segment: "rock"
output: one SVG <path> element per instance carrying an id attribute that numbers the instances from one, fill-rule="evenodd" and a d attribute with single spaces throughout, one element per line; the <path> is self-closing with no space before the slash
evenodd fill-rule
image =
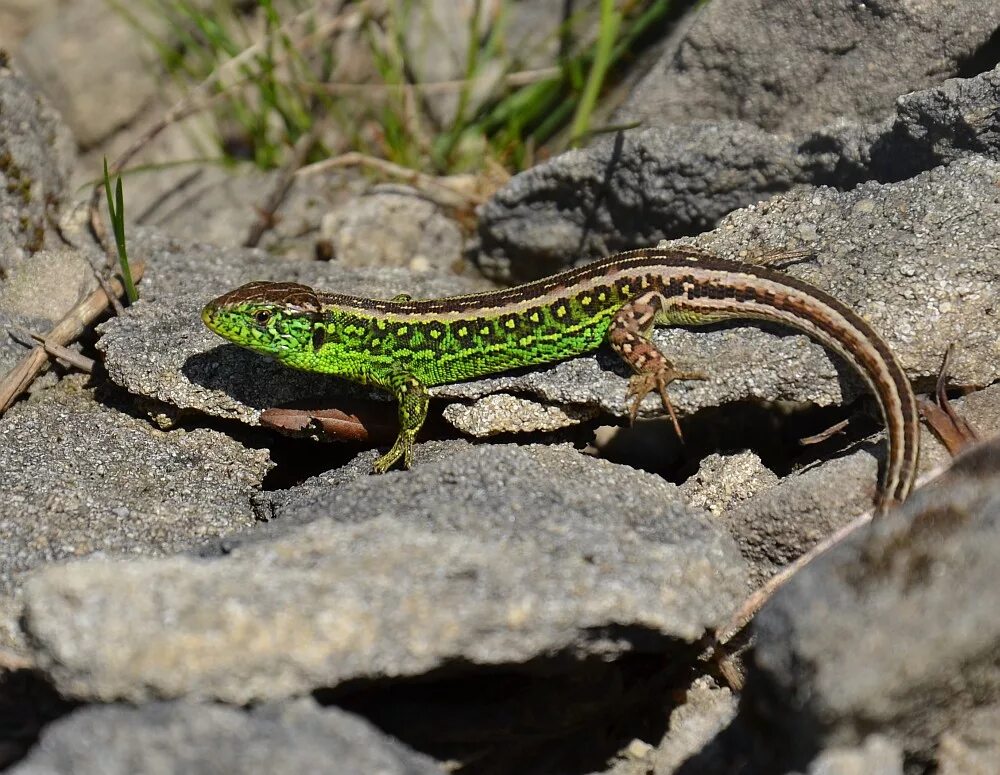
<path id="1" fill-rule="evenodd" d="M 514 177 L 482 210 L 479 224 L 480 262 L 485 272 L 500 278 L 530 279 L 618 250 L 649 245 L 660 239 L 696 234 L 714 226 L 726 212 L 775 196 L 802 184 L 827 185 L 850 189 L 865 181 L 899 181 L 967 156 L 996 160 L 1000 126 L 996 106 L 1000 101 L 1000 67 L 973 78 L 953 81 L 899 98 L 895 115 L 873 124 L 832 123 L 797 136 L 773 135 L 749 124 L 722 122 L 658 127 L 620 134 L 583 150 L 568 152 Z M 791 244 L 814 243 L 815 226 L 803 224 Z M 984 238 L 979 248 L 996 243 Z"/>
<path id="2" fill-rule="evenodd" d="M 442 413 L 445 419 L 458 429 L 470 435 L 482 438 L 505 433 L 520 433 L 550 431 L 572 426 L 596 417 L 599 411 L 594 407 L 556 406 L 504 393 L 486 395 L 471 405 L 456 403 L 447 405 Z"/>
<path id="3" fill-rule="evenodd" d="M 391 267 L 404 267 L 416 272 L 448 271 L 461 264 L 463 245 L 462 234 L 457 224 L 441 212 L 438 206 L 415 190 L 404 187 L 376 189 L 370 194 L 343 203 L 322 218 L 321 236 L 331 243 L 335 262 L 348 267 L 384 266 Z"/>
<path id="4" fill-rule="evenodd" d="M 878 443 L 839 457 L 812 465 L 788 476 L 774 486 L 754 494 L 722 511 L 720 520 L 736 540 L 745 559 L 750 563 L 753 585 L 758 586 L 795 559 L 848 523 L 852 517 L 871 509 L 878 467 L 883 465 L 884 448 Z M 986 436 L 1000 428 L 1000 386 L 995 385 L 980 391 L 976 391 L 952 402 L 953 410 Z M 925 427 L 921 437 L 921 473 L 925 474 L 949 461 L 951 456 Z M 703 505 L 696 499 L 692 505 Z"/>
<path id="5" fill-rule="evenodd" d="M 768 490 L 778 483 L 778 477 L 764 465 L 757 455 L 748 450 L 739 453 L 728 455 L 711 454 L 702 460 L 698 472 L 681 485 L 680 490 L 689 504 L 706 509 L 715 516 L 724 513 L 757 494 Z"/>
<path id="6" fill-rule="evenodd" d="M 695 680 L 685 696 L 684 702 L 671 712 L 667 731 L 656 747 L 646 746 L 647 750 L 631 746 L 625 751 L 625 756 L 606 771 L 607 775 L 667 775 L 682 771 L 682 765 L 705 748 L 716 734 L 730 722 L 737 710 L 737 700 L 728 688 L 720 688 L 710 679 L 703 677 Z"/>
<path id="7" fill-rule="evenodd" d="M 132 121 L 150 105 L 162 88 L 162 79 L 151 65 L 154 58 L 152 48 L 123 15 L 112 11 L 103 0 L 76 0 L 50 21 L 35 28 L 22 43 L 19 60 L 26 73 L 46 94 L 71 128 L 76 140 L 83 149 L 93 146 Z"/>
<path id="8" fill-rule="evenodd" d="M 868 730 L 875 730 L 901 744 L 907 761 L 931 762 L 936 744 L 943 734 L 963 726 L 972 709 L 996 706 L 1000 693 L 1000 677 L 996 657 L 1000 642 L 1000 580 L 995 559 L 1000 549 L 1000 439 L 967 451 L 943 477 L 917 491 L 904 506 L 819 558 L 785 585 L 755 619 L 757 639 L 740 715 L 761 741 L 783 739 L 785 745 L 757 747 L 760 754 L 770 747 L 770 758 L 760 762 L 765 767 L 801 766 L 823 750 L 861 745 Z"/>
<path id="9" fill-rule="evenodd" d="M 54 562 L 95 553 L 149 556 L 176 552 L 238 528 L 247 528 L 255 521 L 249 498 L 270 466 L 267 452 L 250 450 L 220 432 L 204 429 L 163 433 L 124 412 L 95 400 L 91 392 L 80 388 L 77 379 L 67 379 L 57 388 L 48 390 L 14 406 L 0 421 L 0 551 L 0 594 L 8 596 L 16 591 L 25 572 Z M 14 627 L 7 617 L 1 625 L 0 645 L 9 645 Z M 12 616 L 17 609 L 5 606 Z"/>
<path id="10" fill-rule="evenodd" d="M 140 772 L 146 775 L 169 775 L 180 772 L 196 775 L 212 775 L 223 772 L 263 775 L 278 772 L 328 772 L 333 765 L 338 772 L 389 775 L 442 775 L 443 771 L 432 760 L 409 749 L 357 717 L 334 708 L 321 708 L 309 699 L 289 703 L 265 705 L 246 710 L 192 702 L 154 703 L 135 708 L 122 705 L 85 707 L 49 726 L 27 758 L 9 771 L 14 775 L 125 775 Z"/>
<path id="11" fill-rule="evenodd" d="M 789 132 L 808 130 L 840 120 L 864 122 L 877 121 L 890 112 L 898 95 L 932 87 L 945 77 L 962 74 L 989 43 L 1000 22 L 1000 8 L 991 0 L 966 0 L 943 4 L 890 0 L 861 4 L 830 0 L 803 5 L 770 3 L 765 0 L 722 0 L 700 9 L 677 46 L 668 48 L 660 60 L 633 91 L 615 117 L 616 124 L 637 121 L 658 126 L 695 120 L 743 120 L 767 129 Z"/>
<path id="12" fill-rule="evenodd" d="M 727 213 L 809 180 L 792 139 L 771 135 L 747 124 L 701 124 L 634 131 L 601 140 L 584 150 L 569 151 L 516 176 L 479 210 L 480 266 L 489 275 L 503 280 L 528 281 L 562 270 L 571 263 L 708 229 Z"/>
<path id="13" fill-rule="evenodd" d="M 233 167 L 203 166 L 195 168 L 183 167 L 174 172 L 160 168 L 130 174 L 126 186 L 128 205 L 138 215 L 137 223 L 171 234 L 197 234 L 199 241 L 232 248 L 243 245 L 253 224 L 260 218 L 260 209 L 282 175 L 279 170 L 263 171 L 248 163 Z M 343 170 L 329 170 L 319 174 L 300 174 L 295 177 L 275 214 L 273 225 L 261 236 L 259 246 L 273 256 L 301 260 L 314 259 L 320 250 L 317 234 L 324 214 L 363 192 L 368 185 L 359 175 Z M 188 156 L 168 138 L 168 146 L 162 141 L 150 148 L 151 159 L 141 160 L 153 164 Z"/>
<path id="14" fill-rule="evenodd" d="M 775 249 L 795 245 L 815 251 L 816 259 L 788 269 L 789 273 L 823 288 L 859 313 L 884 337 L 912 380 L 936 378 L 942 355 L 951 343 L 962 343 L 952 363 L 952 380 L 959 385 L 986 386 L 1000 377 L 1000 341 L 991 322 L 998 315 L 993 301 L 1000 295 L 1000 191 L 994 183 L 1000 173 L 1000 163 L 975 155 L 895 184 L 865 183 L 845 193 L 823 188 L 791 194 L 730 214 L 714 232 L 694 241 L 728 258 L 743 258 L 752 253 L 756 234 Z M 799 235 L 803 225 L 815 230 L 819 238 L 804 245 Z"/>
<path id="15" fill-rule="evenodd" d="M 64 249 L 40 251 L 14 269 L 0 288 L 0 313 L 15 316 L 36 316 L 45 321 L 46 327 L 42 333 L 57 322 L 97 286 L 92 267 L 82 253 Z"/>
<path id="16" fill-rule="evenodd" d="M 7 374 L 28 352 L 28 347 L 8 335 L 8 331 L 31 332 L 43 335 L 96 286 L 96 279 L 89 263 L 80 252 L 64 250 L 42 250 L 17 264 L 0 286 L 0 375 Z"/>
<path id="17" fill-rule="evenodd" d="M 743 570 L 732 542 L 677 502 L 676 488 L 657 477 L 588 458 L 565 448 L 468 446 L 438 445 L 415 470 L 374 477 L 338 472 L 292 489 L 275 505 L 273 529 L 226 541 L 226 555 L 215 559 L 181 557 L 127 561 L 83 561 L 41 570 L 26 585 L 24 623 L 36 663 L 65 696 L 97 700 L 183 697 L 241 703 L 286 697 L 346 682 L 418 676 L 437 670 L 459 675 L 492 666 L 564 673 L 589 656 L 607 662 L 632 654 L 656 654 L 680 662 L 697 657 L 703 633 L 727 616 L 745 591 Z M 369 465 L 373 454 L 366 454 L 355 470 Z"/>
<path id="18" fill-rule="evenodd" d="M 25 79 L 7 66 L 0 63 L 0 279 L 28 256 L 44 247 L 52 235 L 48 221 L 58 219 L 60 208 L 67 197 L 66 188 L 71 168 L 75 158 L 70 135 L 60 117 Z"/>
<path id="19" fill-rule="evenodd" d="M 881 735 L 870 735 L 858 747 L 834 748 L 828 749 L 818 756 L 809 766 L 808 775 L 903 775 L 904 769 L 903 754 L 898 745 Z"/>
<path id="20" fill-rule="evenodd" d="M 9 53 L 16 52 L 21 41 L 25 34 L 40 23 L 53 17 L 65 3 L 65 0 L 3 0 L 0 4 L 0 49 L 5 50 Z"/>
<path id="21" fill-rule="evenodd" d="M 961 718 L 956 727 L 941 736 L 937 751 L 938 775 L 991 775 L 996 769 L 997 763 L 1000 759 L 1000 704 L 977 708 Z"/>

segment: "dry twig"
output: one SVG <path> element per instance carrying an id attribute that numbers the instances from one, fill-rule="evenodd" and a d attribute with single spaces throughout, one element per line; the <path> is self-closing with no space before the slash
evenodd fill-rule
<path id="1" fill-rule="evenodd" d="M 56 346 L 65 346 L 76 340 L 110 305 L 110 298 L 103 288 L 98 288 L 73 308 L 44 338 L 48 344 Z M 4 413 L 29 386 L 45 367 L 50 358 L 44 346 L 39 345 L 31 350 L 23 359 L 0 380 L 0 416 Z M 119 297 L 124 294 L 124 288 L 119 278 L 115 277 L 110 282 L 111 293 Z M 138 283 L 144 272 L 145 266 L 143 262 L 135 262 L 132 266 L 133 279 Z"/>

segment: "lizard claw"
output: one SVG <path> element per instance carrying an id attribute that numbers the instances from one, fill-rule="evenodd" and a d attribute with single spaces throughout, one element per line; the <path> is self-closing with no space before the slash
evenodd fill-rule
<path id="1" fill-rule="evenodd" d="M 630 422 L 634 422 L 643 399 L 655 388 L 660 395 L 662 404 L 669 416 L 678 439 L 683 443 L 684 439 L 677 416 L 666 388 L 674 380 L 703 380 L 708 378 L 703 372 L 683 372 L 669 367 L 656 372 L 650 372 L 635 374 L 630 380 L 625 399 L 636 397 L 629 410 Z"/>

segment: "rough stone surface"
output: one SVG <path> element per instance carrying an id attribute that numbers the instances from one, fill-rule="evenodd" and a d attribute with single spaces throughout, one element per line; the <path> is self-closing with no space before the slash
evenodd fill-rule
<path id="1" fill-rule="evenodd" d="M 945 733 L 940 739 L 937 752 L 938 775 L 990 775 L 995 772 L 1000 758 L 1000 703 L 975 709 L 962 718 L 953 730 Z"/>
<path id="2" fill-rule="evenodd" d="M 58 109 L 72 130 L 77 142 L 84 148 L 94 145 L 131 121 L 149 105 L 162 87 L 162 79 L 151 66 L 154 56 L 150 46 L 123 15 L 112 12 L 103 0 L 75 0 L 64 11 L 33 30 L 21 44 L 19 63 Z"/>
<path id="3" fill-rule="evenodd" d="M 441 212 L 435 203 L 421 196 L 417 191 L 403 187 L 382 187 L 367 195 L 345 202 L 324 216 L 321 225 L 321 236 L 330 241 L 335 262 L 347 267 L 404 267 L 416 272 L 446 271 L 461 263 L 463 246 L 462 234 L 457 224 Z"/>
<path id="4" fill-rule="evenodd" d="M 262 171 L 247 164 L 233 168 L 205 167 L 195 169 L 181 168 L 175 172 L 159 169 L 133 175 L 130 198 L 138 223 L 172 234 L 197 236 L 198 240 L 226 247 L 236 247 L 244 244 L 251 227 L 259 218 L 266 199 L 277 183 L 279 171 Z M 340 170 L 332 170 L 319 174 L 304 174 L 296 176 L 276 212 L 273 225 L 262 235 L 259 246 L 270 254 L 292 259 L 311 259 L 316 255 L 319 227 L 324 213 L 361 193 L 368 184 L 358 175 Z M 173 139 L 164 149 L 162 140 L 154 149 L 157 156 L 142 161 L 153 164 L 192 155 L 174 147 L 179 141 Z"/>
<path id="5" fill-rule="evenodd" d="M 685 694 L 684 702 L 671 712 L 667 732 L 655 747 L 645 744 L 628 746 L 622 758 L 606 771 L 606 775 L 670 775 L 681 770 L 682 765 L 706 746 L 733 718 L 737 710 L 737 699 L 728 688 L 720 688 L 710 678 L 698 678 Z"/>
<path id="6" fill-rule="evenodd" d="M 640 121 L 647 125 L 662 125 L 699 119 L 722 120 L 741 119 L 771 130 L 803 131 L 839 120 L 874 121 L 889 113 L 898 95 L 932 86 L 947 77 L 960 74 L 982 48 L 986 49 L 1000 24 L 1000 7 L 991 0 L 965 0 L 942 3 L 896 0 L 862 3 L 834 0 L 807 3 L 775 3 L 764 0 L 717 0 L 700 8 L 678 46 L 668 48 L 615 116 L 617 122 Z"/>
<path id="7" fill-rule="evenodd" d="M 570 151 L 518 175 L 481 208 L 478 227 L 481 244 L 480 264 L 488 275 L 520 281 L 541 277 L 565 268 L 568 264 L 633 247 L 654 244 L 658 240 L 703 232 L 732 210 L 767 198 L 810 179 L 790 138 L 778 137 L 743 123 L 701 124 L 636 131 L 601 140 L 585 150 Z"/>
<path id="8" fill-rule="evenodd" d="M 707 509 L 713 515 L 719 515 L 760 493 L 768 490 L 778 483 L 778 477 L 764 465 L 757 455 L 748 450 L 739 453 L 728 455 L 711 454 L 702 460 L 698 472 L 681 485 L 680 489 L 689 504 Z"/>
<path id="9" fill-rule="evenodd" d="M 0 279 L 27 256 L 45 246 L 52 236 L 48 218 L 57 218 L 66 194 L 66 185 L 75 156 L 68 130 L 59 116 L 24 78 L 8 67 L 0 65 Z"/>
<path id="10" fill-rule="evenodd" d="M 1000 67 L 970 79 L 957 79 L 898 99 L 895 114 L 876 124 L 832 123 L 796 137 L 772 134 L 739 122 L 701 123 L 633 131 L 557 157 L 513 178 L 482 210 L 479 229 L 483 270 L 500 278 L 532 278 L 621 249 L 649 245 L 659 239 L 695 234 L 715 225 L 722 214 L 781 193 L 799 184 L 831 185 L 849 189 L 866 180 L 898 181 L 965 156 L 996 159 L 1000 137 Z M 976 246 L 980 250 L 996 241 L 987 234 Z"/>
<path id="11" fill-rule="evenodd" d="M 473 447 L 451 444 L 427 451 L 423 465 L 410 471 L 352 479 L 342 471 L 294 489 L 275 507 L 275 534 L 258 532 L 227 543 L 227 556 L 216 559 L 174 558 L 126 562 L 86 561 L 40 570 L 26 585 L 25 625 L 37 662 L 65 695 L 94 699 L 173 697 L 215 698 L 238 703 L 292 695 L 354 679 L 417 675 L 448 665 L 516 665 L 551 655 L 618 657 L 625 654 L 670 652 L 675 659 L 694 658 L 703 633 L 729 614 L 744 592 L 745 576 L 732 541 L 678 503 L 676 488 L 662 480 L 556 447 Z"/>
<path id="12" fill-rule="evenodd" d="M 221 706 L 188 702 L 156 703 L 136 708 L 120 705 L 84 708 L 46 728 L 40 741 L 25 760 L 8 771 L 14 775 L 167 775 L 182 772 L 192 775 L 219 775 L 226 773 L 265 775 L 280 772 L 318 773 L 331 771 L 377 775 L 441 775 L 444 771 L 428 758 L 410 750 L 357 717 L 334 708 L 321 708 L 309 699 L 295 702 L 260 706 L 247 711 Z"/>
<path id="13" fill-rule="evenodd" d="M 831 748 L 819 755 L 809 766 L 807 775 L 903 775 L 904 771 L 902 750 L 896 743 L 880 735 L 870 735 L 861 745 L 854 747 Z"/>
<path id="14" fill-rule="evenodd" d="M 482 438 L 504 433 L 521 433 L 558 430 L 592 419 L 599 414 L 595 407 L 556 406 L 504 393 L 488 395 L 470 405 L 459 403 L 449 404 L 443 411 L 444 418 L 456 428 L 470 435 Z"/>
<path id="15" fill-rule="evenodd" d="M 870 510 L 874 498 L 878 467 L 883 464 L 884 444 L 881 436 L 876 444 L 865 444 L 863 448 L 840 457 L 822 462 L 790 475 L 774 485 L 733 503 L 719 514 L 721 521 L 737 541 L 744 558 L 749 562 L 754 586 L 759 585 L 821 540 L 829 536 L 855 516 Z M 952 408 L 986 439 L 1000 432 L 1000 385 L 994 385 L 952 401 Z M 921 437 L 920 473 L 925 474 L 947 463 L 951 457 L 926 427 Z M 690 485 L 686 482 L 681 489 L 687 496 Z M 703 506 L 702 500 L 688 500 L 694 505 Z M 725 481 L 712 477 L 709 482 Z M 710 464 L 708 457 L 702 467 Z"/>
<path id="16" fill-rule="evenodd" d="M 9 329 L 44 334 L 80 300 L 96 286 L 96 279 L 89 263 L 81 253 L 67 250 L 42 250 L 17 264 L 6 278 L 6 282 L 0 282 L 0 376 L 8 372 L 28 351 L 26 347 L 6 334 Z"/>
<path id="17" fill-rule="evenodd" d="M 755 620 L 757 642 L 741 713 L 765 740 L 778 736 L 788 744 L 772 751 L 772 765 L 799 765 L 826 748 L 861 745 L 864 730 L 876 729 L 900 743 L 908 759 L 931 762 L 934 745 L 942 734 L 960 727 L 973 708 L 995 706 L 1000 698 L 1000 677 L 996 657 L 1000 642 L 1000 582 L 996 557 L 1000 549 L 1000 439 L 965 453 L 945 476 L 916 492 L 903 507 L 818 559 L 784 586 Z"/>
<path id="18" fill-rule="evenodd" d="M 996 336 L 998 312 L 995 301 L 1000 295 L 1000 186 L 1000 163 L 980 157 L 971 157 L 894 184 L 866 183 L 844 193 L 825 188 L 789 195 L 731 214 L 713 233 L 695 241 L 726 257 L 738 258 L 747 254 L 756 237 L 775 247 L 795 245 L 815 251 L 816 259 L 793 267 L 789 272 L 830 292 L 868 320 L 887 341 L 911 379 L 929 384 L 937 375 L 942 355 L 951 343 L 961 343 L 952 364 L 952 378 L 958 384 L 985 386 L 1000 377 L 1000 338 Z"/>
<path id="19" fill-rule="evenodd" d="M 267 452 L 249 450 L 226 435 L 211 430 L 165 433 L 153 429 L 148 423 L 94 400 L 92 393 L 77 386 L 78 380 L 69 380 L 13 407 L 0 422 L 0 594 L 12 595 L 26 571 L 63 559 L 93 554 L 159 555 L 197 545 L 209 538 L 252 525 L 255 517 L 249 499 L 270 466 Z M 15 638 L 9 619 L 4 619 L 0 644 Z"/>

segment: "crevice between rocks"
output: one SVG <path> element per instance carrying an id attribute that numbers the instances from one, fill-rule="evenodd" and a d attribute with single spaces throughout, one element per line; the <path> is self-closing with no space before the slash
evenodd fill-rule
<path id="1" fill-rule="evenodd" d="M 440 760 L 458 764 L 456 771 L 469 775 L 500 775 L 514 771 L 527 775 L 557 772 L 572 775 L 603 770 L 618 751 L 637 738 L 656 744 L 665 732 L 671 710 L 682 702 L 695 673 L 699 644 L 666 643 L 662 634 L 634 627 L 602 628 L 595 638 L 625 639 L 644 646 L 655 640 L 661 642 L 661 652 L 634 654 L 611 662 L 593 655 L 583 658 L 565 652 L 514 665 L 481 666 L 457 660 L 425 675 L 404 679 L 360 680 L 314 691 L 313 696 L 321 705 L 334 705 L 360 715 L 409 746 Z"/>

